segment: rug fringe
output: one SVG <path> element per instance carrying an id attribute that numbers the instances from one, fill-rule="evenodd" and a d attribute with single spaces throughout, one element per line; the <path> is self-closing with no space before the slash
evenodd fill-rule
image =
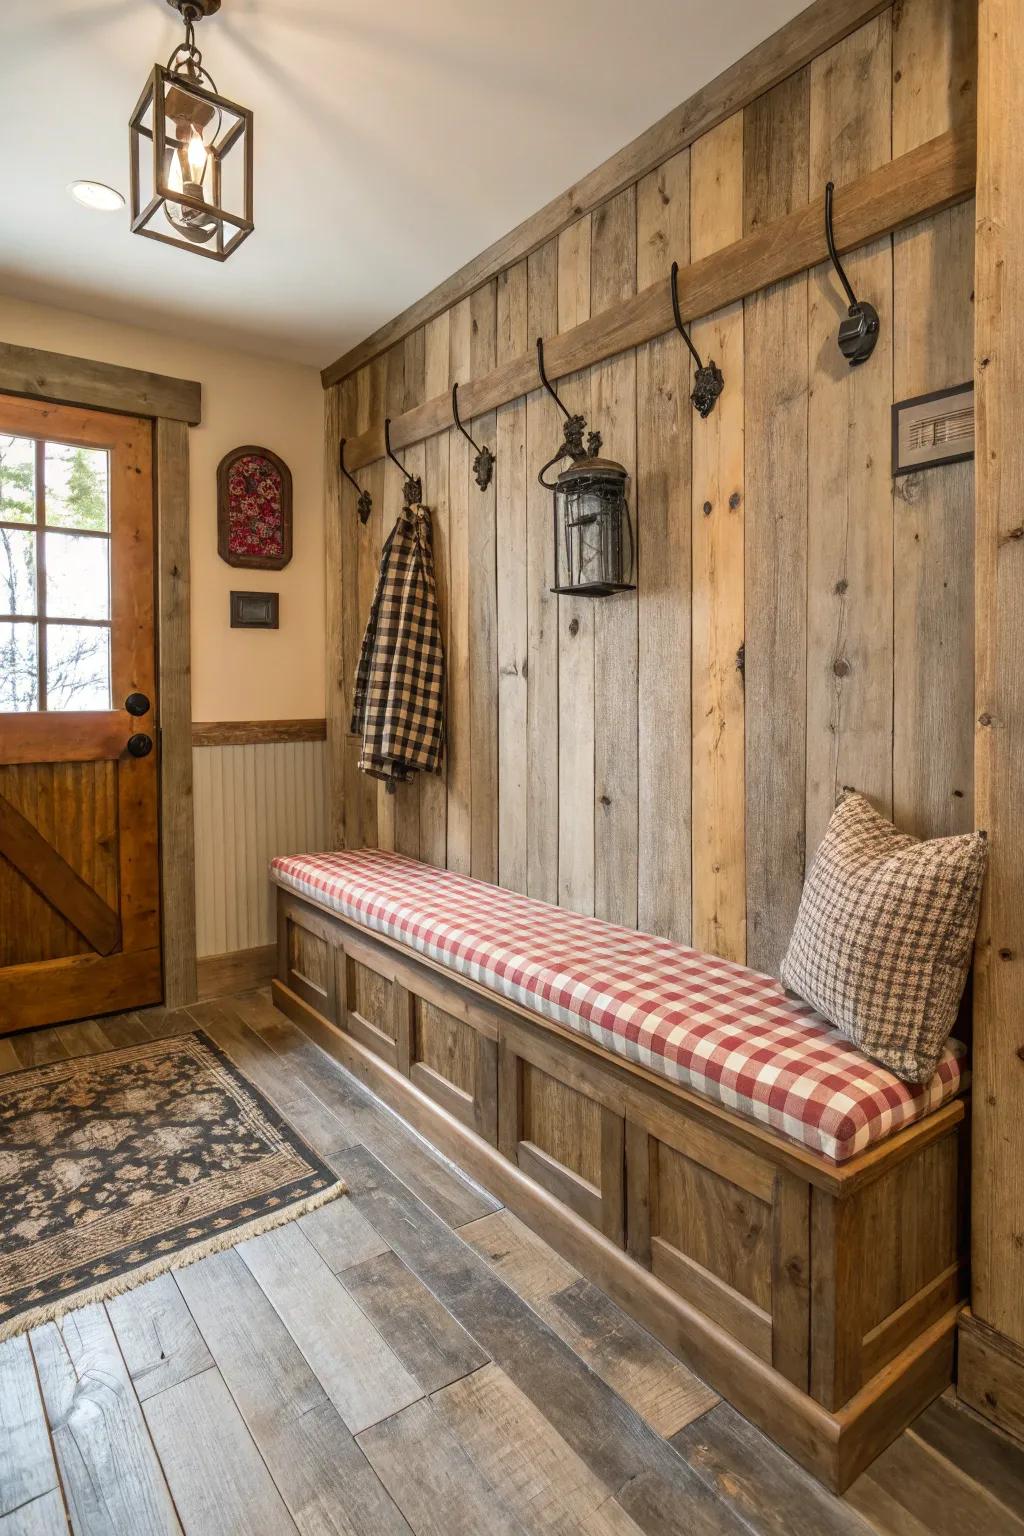
<path id="1" fill-rule="evenodd" d="M 348 1192 L 348 1185 L 340 1178 L 335 1184 L 304 1199 L 159 1258 L 119 1276 L 114 1276 L 85 1289 L 19 1314 L 0 1325 L 0 1344 L 45 1323 L 59 1321 L 69 1313 L 83 1307 L 109 1301 L 165 1273 L 182 1268 L 297 1219 Z"/>

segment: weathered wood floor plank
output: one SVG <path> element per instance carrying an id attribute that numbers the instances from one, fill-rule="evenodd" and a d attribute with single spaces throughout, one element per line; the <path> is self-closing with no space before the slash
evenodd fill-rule
<path id="1" fill-rule="evenodd" d="M 388 1252 L 387 1245 L 350 1200 L 336 1199 L 299 1218 L 298 1225 L 332 1271 L 336 1273 Z"/>
<path id="2" fill-rule="evenodd" d="M 64 1504 L 59 1490 L 53 1490 L 0 1518 L 0 1536 L 67 1536 L 68 1526 Z"/>
<path id="3" fill-rule="evenodd" d="M 536 1406 L 571 1447 L 650 1536 L 675 1532 L 679 1511 L 684 1508 L 691 1533 L 739 1533 L 743 1527 L 691 1471 L 673 1449 L 587 1367 L 539 1317 L 493 1273 L 488 1265 L 364 1148 L 353 1148 L 332 1158 L 333 1165 L 348 1180 L 352 1197 L 397 1253 Z"/>
<path id="4" fill-rule="evenodd" d="M 148 1400 L 143 1410 L 188 1536 L 295 1536 L 296 1528 L 258 1452 L 217 1369 L 212 1369 L 176 1384 Z"/>
<path id="5" fill-rule="evenodd" d="M 295 1224 L 291 1224 L 242 1243 L 237 1250 L 289 1331 L 349 1429 L 355 1434 L 424 1396 L 422 1390 Z"/>
<path id="6" fill-rule="evenodd" d="M 396 1503 L 404 1510 L 416 1536 L 510 1536 L 525 1536 L 523 1527 L 504 1506 L 496 1493 L 426 1399 L 363 1432 L 357 1441 Z"/>
<path id="7" fill-rule="evenodd" d="M 107 1302 L 107 1311 L 137 1395 L 141 1401 L 210 1368 L 213 1361 L 175 1282 L 174 1274 L 167 1273 Z"/>
<path id="8" fill-rule="evenodd" d="M 871 1536 L 871 1530 L 862 1517 L 834 1497 L 766 1437 L 724 1402 L 673 1436 L 672 1442 L 693 1468 L 745 1522 L 754 1536 Z"/>
<path id="9" fill-rule="evenodd" d="M 717 1404 L 718 1396 L 596 1287 L 587 1281 L 511 1212 L 503 1211 L 460 1228 L 460 1235 L 495 1268 L 508 1285 L 528 1302 L 565 1342 L 660 1434 L 667 1438 Z"/>
<path id="10" fill-rule="evenodd" d="M 608 1488 L 570 1448 L 546 1418 L 498 1366 L 490 1364 L 433 1395 L 431 1402 L 458 1442 L 462 1444 L 484 1476 L 527 1531 L 570 1536 L 608 1501 Z"/>
<path id="11" fill-rule="evenodd" d="M 236 1251 L 227 1251 L 181 1271 L 177 1280 L 236 1404 L 300 1532 L 307 1536 L 404 1536 L 409 1528 L 386 1492 L 277 1313 Z"/>
<path id="12" fill-rule="evenodd" d="M 39 1499 L 58 1485 L 43 1404 L 41 1400 L 28 1338 L 22 1335 L 0 1344 L 0 1515 L 6 1515 L 31 1501 Z"/>
<path id="13" fill-rule="evenodd" d="M 489 1358 L 451 1314 L 393 1252 L 387 1252 L 341 1272 L 341 1282 L 425 1392 L 431 1393 L 485 1366 Z"/>
<path id="14" fill-rule="evenodd" d="M 76 1536 L 180 1536 L 181 1528 L 139 1404 L 103 1306 L 89 1306 L 69 1314 L 58 1324 L 47 1324 L 33 1331 L 31 1340 L 62 1483 Z"/>

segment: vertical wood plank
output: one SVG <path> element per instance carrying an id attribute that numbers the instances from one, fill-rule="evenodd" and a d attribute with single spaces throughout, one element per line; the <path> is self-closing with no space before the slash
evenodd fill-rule
<path id="1" fill-rule="evenodd" d="M 373 500 L 373 509 L 366 525 L 360 524 L 355 508 L 357 499 L 354 489 L 348 487 L 350 504 L 343 519 L 342 535 L 351 551 L 349 558 L 356 561 L 356 594 L 357 608 L 351 642 L 355 649 L 348 659 L 351 688 L 354 684 L 359 649 L 368 619 L 378 576 L 383 526 L 383 464 L 379 462 L 361 471 L 359 482 Z M 379 357 L 356 375 L 356 423 L 361 432 L 383 413 L 386 376 L 385 358 Z M 356 801 L 352 809 L 352 846 L 375 846 L 377 842 L 378 800 L 378 782 L 369 775 L 359 773 L 356 782 Z"/>
<path id="2" fill-rule="evenodd" d="M 1019 1344 L 1024 1343 L 1024 1248 L 1019 1241 L 1020 1212 L 1024 1204 L 1024 1064 L 1018 1051 L 1024 1040 L 1024 944 L 1024 860 L 1022 856 L 1020 808 L 1024 798 L 1024 538 L 1021 533 L 1024 498 L 1024 443 L 1020 431 L 1020 401 L 1024 392 L 1024 271 L 1020 259 L 1024 230 L 1021 125 L 1024 120 L 1024 42 L 1015 6 L 1004 0 L 981 0 L 978 12 L 979 161 L 977 189 L 975 355 L 976 409 L 976 687 L 975 788 L 978 824 L 988 830 L 991 854 L 978 941 L 974 996 L 975 1056 L 972 1264 L 972 1306 L 978 1317 Z"/>
<path id="3" fill-rule="evenodd" d="M 850 785 L 867 794 L 887 816 L 892 808 L 893 591 L 892 586 L 892 495 L 890 435 L 893 330 L 891 237 L 885 237 L 843 259 L 854 292 L 875 304 L 881 321 L 878 342 L 869 363 L 851 369 L 837 348 L 838 328 L 848 301 L 828 263 L 810 273 L 808 331 L 810 367 L 808 506 L 814 510 L 808 528 L 807 859 L 812 859 L 842 787 Z M 810 179 L 816 189 L 832 178 L 841 205 L 843 183 L 890 160 L 891 14 L 887 10 L 812 63 L 810 98 Z"/>
<path id="4" fill-rule="evenodd" d="M 196 915 L 195 856 L 191 737 L 189 490 L 189 448 L 187 424 L 160 418 L 155 425 L 155 470 L 157 505 L 157 570 L 161 808 L 161 916 L 165 1005 L 171 1008 L 182 1006 L 196 998 Z"/>
<path id="5" fill-rule="evenodd" d="M 492 883 L 498 878 L 498 781 L 496 491 L 494 479 L 485 492 L 480 491 L 469 467 L 469 539 L 471 822 L 471 874 Z M 470 377 L 478 377 L 495 367 L 496 331 L 496 283 L 489 283 L 471 295 Z M 496 426 L 495 412 L 474 419 L 470 429 L 475 440 L 494 449 Z"/>
<path id="6" fill-rule="evenodd" d="M 628 593 L 597 601 L 594 618 L 595 678 L 595 913 L 602 918 L 635 928 L 637 919 L 638 782 L 638 623 L 636 594 Z M 631 186 L 592 214 L 591 311 L 595 315 L 636 292 L 636 192 Z M 636 358 L 634 349 L 593 367 L 591 381 L 591 425 L 603 434 L 603 454 L 622 463 L 630 473 L 635 508 L 636 456 Z"/>
<path id="7" fill-rule="evenodd" d="M 448 868 L 465 875 L 471 872 L 471 761 L 469 569 L 470 461 L 469 446 L 460 433 L 449 431 L 449 527 L 450 553 L 447 753 L 448 829 L 447 854 Z M 470 303 L 466 298 L 450 311 L 450 372 L 453 382 L 470 377 L 471 328 Z"/>
<path id="8" fill-rule="evenodd" d="M 563 596 L 558 599 L 559 783 L 558 904 L 592 916 L 594 910 L 595 750 L 594 600 Z M 591 216 L 587 216 L 559 235 L 557 284 L 558 328 L 561 332 L 589 318 L 591 299 Z M 568 411 L 590 415 L 591 404 L 589 371 L 559 382 L 559 396 Z M 544 458 L 538 458 L 538 467 L 554 452 L 562 430 L 559 422 L 555 439 Z M 551 515 L 551 497 L 547 499 L 549 520 Z"/>
<path id="9" fill-rule="evenodd" d="M 349 700 L 346 681 L 347 655 L 345 643 L 347 616 L 344 610 L 345 592 L 341 535 L 343 495 L 338 457 L 340 440 L 353 425 L 345 421 L 342 388 L 338 385 L 326 391 L 324 410 L 324 526 L 326 697 L 328 830 L 331 848 L 347 847 L 345 799 L 348 780 L 347 763 L 350 747 L 348 739 L 350 716 L 345 714 Z"/>
<path id="10" fill-rule="evenodd" d="M 381 502 L 381 538 L 383 543 L 393 528 L 401 510 L 405 477 L 397 464 L 386 458 L 383 462 L 383 480 Z M 385 359 L 385 416 L 392 417 L 399 415 L 404 407 L 405 391 L 405 352 L 404 341 L 389 349 Z M 385 783 L 377 781 L 377 804 L 378 846 L 389 851 L 395 851 L 397 834 L 397 791 L 389 794 Z M 404 456 L 395 456 L 404 464 Z"/>
<path id="11" fill-rule="evenodd" d="M 716 358 L 727 384 L 711 415 L 693 428 L 692 487 L 693 585 L 692 624 L 692 717 L 693 745 L 692 828 L 693 942 L 696 947 L 742 962 L 745 955 L 744 791 L 744 706 L 741 649 L 743 645 L 744 495 L 744 329 L 742 304 L 736 304 L 694 325 L 692 336 L 701 359 Z M 691 147 L 691 259 L 703 258 L 742 236 L 743 162 L 743 118 L 740 112 Z"/>
<path id="12" fill-rule="evenodd" d="M 893 815 L 902 830 L 924 837 L 951 835 L 973 828 L 973 519 L 974 465 L 968 462 L 941 466 L 896 479 L 894 509 L 894 642 Z M 894 235 L 893 314 L 895 399 L 900 399 L 963 383 L 973 375 L 974 204 L 967 202 Z M 955 0 L 909 0 L 893 13 L 892 155 L 901 155 L 974 115 L 978 11 Z"/>
<path id="13" fill-rule="evenodd" d="M 776 1176 L 772 1205 L 771 1307 L 772 1319 L 772 1365 L 806 1392 L 809 1379 L 810 1342 L 810 1214 L 811 1206 L 810 1185 L 787 1171 L 780 1170 Z"/>
<path id="14" fill-rule="evenodd" d="M 450 574 L 449 483 L 449 439 L 446 431 L 430 438 L 425 445 L 425 491 L 431 511 L 435 581 L 439 619 L 447 669 L 449 649 Z M 438 867 L 445 868 L 447 848 L 447 744 L 440 773 L 424 776 L 420 794 L 420 853 L 424 860 Z M 425 326 L 425 396 L 430 398 L 450 389 L 450 316 L 446 311 Z"/>
<path id="15" fill-rule="evenodd" d="M 691 758 L 690 740 L 691 448 L 690 359 L 682 338 L 675 331 L 637 349 L 637 441 L 635 497 L 638 561 L 638 926 L 687 944 L 691 936 L 690 826 Z M 690 254 L 689 151 L 685 150 L 645 177 L 637 186 L 637 285 L 640 290 L 667 276 L 673 259 L 685 266 Z"/>
<path id="16" fill-rule="evenodd" d="M 341 798 L 332 808 L 332 829 L 341 833 L 341 846 L 360 847 L 363 833 L 360 810 L 365 790 L 358 767 L 359 737 L 350 731 L 356 669 L 365 616 L 359 613 L 359 544 L 350 531 L 358 524 L 355 490 L 341 477 L 337 446 L 329 441 L 325 477 L 330 488 L 326 510 L 328 665 L 327 730 L 332 743 L 336 734 L 341 744 L 340 775 L 335 764 L 331 768 L 341 781 L 330 790 Z M 329 433 L 336 410 L 338 437 L 355 435 L 358 419 L 358 387 L 355 375 L 339 384 L 334 408 L 328 406 Z"/>
<path id="17" fill-rule="evenodd" d="M 527 397 L 526 541 L 527 583 L 527 777 L 528 781 L 527 894 L 552 903 L 558 901 L 559 761 L 559 679 L 558 600 L 551 591 L 553 563 L 551 497 L 536 479 L 540 468 L 554 452 L 560 438 L 559 412 L 545 391 L 537 389 Z M 558 328 L 558 241 L 551 240 L 528 258 L 528 344 L 534 347 L 537 337 L 555 334 Z"/>
<path id="18" fill-rule="evenodd" d="M 410 782 L 397 784 L 394 802 L 396 851 L 413 858 L 418 858 L 420 853 L 420 796 L 423 776 L 417 773 Z M 403 390 L 401 410 L 409 410 L 424 399 L 425 370 L 424 332 L 421 328 L 407 336 L 403 343 Z M 425 444 L 420 442 L 403 451 L 400 456 L 408 474 L 421 480 L 426 505 L 430 506 L 430 492 L 425 483 Z"/>
<path id="19" fill-rule="evenodd" d="M 498 883 L 515 890 L 527 892 L 529 803 L 527 723 L 528 719 L 528 611 L 526 401 L 522 398 L 499 409 L 496 421 L 497 702 L 498 714 Z M 528 274 L 525 260 L 500 275 L 497 285 L 497 366 L 528 351 Z"/>
<path id="20" fill-rule="evenodd" d="M 776 975 L 800 904 L 805 860 L 806 623 L 808 398 L 807 275 L 803 274 L 747 298 L 744 309 L 745 477 L 745 653 L 747 963 Z M 803 70 L 748 107 L 744 114 L 744 233 L 749 233 L 807 203 L 809 196 L 809 71 Z"/>

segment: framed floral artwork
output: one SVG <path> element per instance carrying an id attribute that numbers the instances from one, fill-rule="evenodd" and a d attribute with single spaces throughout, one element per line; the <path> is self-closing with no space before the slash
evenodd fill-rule
<path id="1" fill-rule="evenodd" d="M 220 557 L 233 567 L 281 570 L 292 558 L 292 479 L 290 470 L 280 457 L 264 447 L 247 445 L 232 450 L 223 457 L 218 468 L 218 550 Z"/>

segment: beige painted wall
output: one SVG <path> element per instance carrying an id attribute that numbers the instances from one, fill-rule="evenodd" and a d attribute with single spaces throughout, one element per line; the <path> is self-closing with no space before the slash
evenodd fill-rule
<path id="1" fill-rule="evenodd" d="M 322 466 L 323 395 L 317 370 L 207 345 L 200 341 L 116 324 L 61 309 L 0 297 L 0 340 L 198 380 L 203 385 L 203 422 L 191 432 L 192 665 L 193 719 L 205 721 L 321 717 L 324 713 L 324 584 Z M 225 451 L 246 443 L 258 443 L 280 454 L 291 468 L 294 486 L 294 556 L 282 573 L 231 569 L 218 558 L 216 544 L 216 468 Z M 276 632 L 232 630 L 229 626 L 229 593 L 231 589 L 280 591 L 281 628 Z"/>

